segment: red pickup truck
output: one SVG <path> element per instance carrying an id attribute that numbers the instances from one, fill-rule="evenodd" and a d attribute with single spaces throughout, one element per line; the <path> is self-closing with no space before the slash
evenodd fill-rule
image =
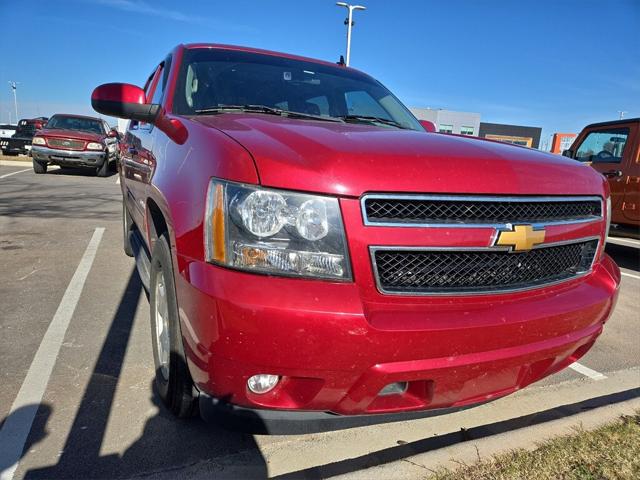
<path id="1" fill-rule="evenodd" d="M 102 119 L 78 115 L 62 114 L 55 114 L 33 138 L 31 152 L 33 167 L 35 174 L 43 174 L 47 172 L 48 165 L 58 165 L 62 167 L 80 167 L 94 170 L 98 176 L 104 177 L 110 174 L 110 164 L 116 160 L 118 152 L 118 134 Z"/>
<path id="2" fill-rule="evenodd" d="M 589 167 L 566 158 L 486 140 L 428 133 L 393 94 L 370 76 L 343 65 L 262 50 L 212 44 L 179 45 L 154 69 L 143 88 L 128 84 L 105 84 L 93 90 L 92 105 L 99 113 L 131 119 L 124 141 L 121 175 L 125 253 L 135 255 L 141 277 L 149 292 L 157 389 L 167 407 L 178 416 L 191 415 L 198 406 L 204 418 L 239 418 L 272 433 L 337 428 L 374 414 L 428 410 L 437 415 L 504 396 L 564 368 L 585 354 L 597 339 L 614 306 L 620 281 L 619 269 L 603 251 L 610 219 L 608 186 L 604 178 Z"/>

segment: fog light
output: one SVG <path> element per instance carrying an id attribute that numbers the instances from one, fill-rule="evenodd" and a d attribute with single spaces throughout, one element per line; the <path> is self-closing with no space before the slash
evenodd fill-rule
<path id="1" fill-rule="evenodd" d="M 379 392 L 378 396 L 384 396 L 404 393 L 407 389 L 408 385 L 407 382 L 394 382 L 396 383 L 391 383 L 387 385 Z"/>
<path id="2" fill-rule="evenodd" d="M 272 390 L 277 384 L 280 379 L 280 377 L 276 375 L 266 374 L 259 374 L 251 377 L 247 380 L 247 385 L 250 391 L 257 394 L 263 394 L 268 392 Z"/>

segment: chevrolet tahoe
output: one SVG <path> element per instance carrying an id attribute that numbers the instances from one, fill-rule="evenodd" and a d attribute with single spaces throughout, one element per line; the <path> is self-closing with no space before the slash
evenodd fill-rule
<path id="1" fill-rule="evenodd" d="M 123 141 L 120 175 L 124 251 L 134 258 L 150 299 L 150 319 L 157 391 L 168 409 L 181 418 L 200 410 L 202 417 L 253 420 L 269 433 L 338 428 L 350 419 L 403 412 L 444 413 L 500 398 L 566 367 L 586 353 L 600 335 L 614 307 L 620 281 L 619 269 L 604 250 L 611 213 L 608 183 L 596 171 L 578 162 L 533 150 L 485 140 L 428 132 L 393 94 L 369 75 L 344 65 L 258 49 L 212 44 L 179 45 L 155 67 L 143 87 L 113 82 L 97 87 L 91 95 L 95 111 L 131 120 Z"/>

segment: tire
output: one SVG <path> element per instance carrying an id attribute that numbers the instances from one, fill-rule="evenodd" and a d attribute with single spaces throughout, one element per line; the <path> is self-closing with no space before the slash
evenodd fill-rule
<path id="1" fill-rule="evenodd" d="M 134 253 L 133 248 L 131 244 L 130 237 L 131 230 L 134 228 L 133 223 L 126 207 L 124 200 L 123 199 L 122 217 L 123 239 L 123 249 L 125 254 L 130 257 L 134 257 Z"/>
<path id="2" fill-rule="evenodd" d="M 155 382 L 160 398 L 169 411 L 179 418 L 186 418 L 191 417 L 197 413 L 197 393 L 187 366 L 184 351 L 179 323 L 173 271 L 170 249 L 166 232 L 156 241 L 151 260 L 150 297 L 151 327 L 155 373 Z"/>
<path id="3" fill-rule="evenodd" d="M 47 163 L 42 163 L 32 159 L 33 169 L 36 174 L 45 174 L 47 171 Z"/>
<path id="4" fill-rule="evenodd" d="M 109 175 L 110 171 L 109 163 L 108 159 L 105 159 L 105 160 L 101 166 L 97 168 L 96 172 L 98 177 L 106 177 Z"/>

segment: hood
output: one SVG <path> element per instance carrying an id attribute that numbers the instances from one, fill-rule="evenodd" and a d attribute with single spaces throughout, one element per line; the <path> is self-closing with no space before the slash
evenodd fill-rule
<path id="1" fill-rule="evenodd" d="M 602 194 L 604 181 L 593 169 L 565 157 L 495 142 L 471 138 L 366 125 L 292 119 L 256 114 L 225 113 L 217 115 L 192 117 L 196 121 L 223 131 L 244 146 L 254 158 L 261 184 L 265 186 L 358 197 L 366 192 L 464 193 L 489 194 L 542 194 L 555 195 L 578 194 Z"/>
<path id="2" fill-rule="evenodd" d="M 55 129 L 45 129 L 47 128 L 37 131 L 37 135 L 42 136 L 53 138 L 60 138 L 77 139 L 89 142 L 99 142 L 104 139 L 105 135 L 98 134 L 94 133 L 75 130 Z"/>

